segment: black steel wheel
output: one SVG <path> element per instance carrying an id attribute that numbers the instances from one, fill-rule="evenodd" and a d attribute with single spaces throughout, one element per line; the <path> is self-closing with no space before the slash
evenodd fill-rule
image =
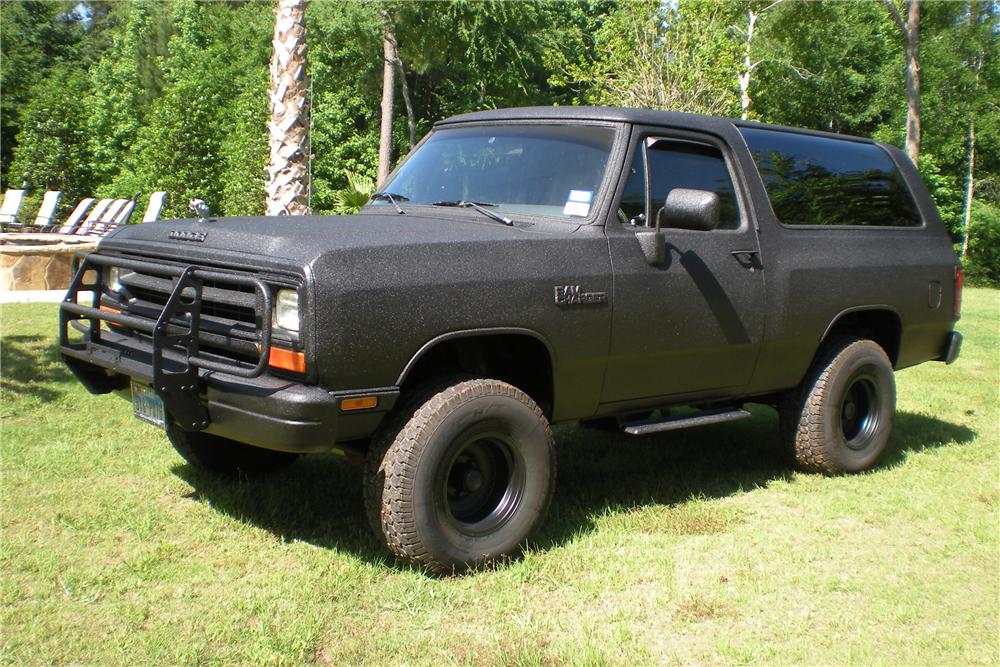
<path id="1" fill-rule="evenodd" d="M 891 430 L 895 407 L 895 386 L 892 366 L 883 349 L 873 341 L 864 339 L 841 339 L 825 346 L 821 351 L 816 364 L 798 389 L 785 395 L 779 409 L 783 436 L 798 466 L 802 469 L 829 473 L 856 472 L 874 465 L 886 446 Z"/>
<path id="2" fill-rule="evenodd" d="M 171 422 L 167 429 L 168 438 L 174 448 L 188 463 L 202 471 L 221 477 L 259 477 L 289 466 L 298 458 L 298 454 L 265 449 L 244 444 L 219 436 L 207 433 L 185 431 Z"/>
<path id="3" fill-rule="evenodd" d="M 411 401 L 373 444 L 366 469 L 365 497 L 371 523 L 393 553 L 437 573 L 454 573 L 479 563 L 516 554 L 542 522 L 554 489 L 555 465 L 553 439 L 546 419 L 532 399 L 514 386 L 495 380 L 474 378 L 423 392 L 418 400 Z"/>

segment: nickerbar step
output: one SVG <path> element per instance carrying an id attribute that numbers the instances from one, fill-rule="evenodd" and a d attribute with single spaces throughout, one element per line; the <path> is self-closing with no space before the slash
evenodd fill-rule
<path id="1" fill-rule="evenodd" d="M 626 422 L 621 425 L 624 432 L 631 435 L 642 435 L 738 420 L 751 417 L 751 413 L 741 408 L 723 408 L 714 410 L 703 411 L 692 415 L 658 420 L 646 420 L 630 422 Z"/>

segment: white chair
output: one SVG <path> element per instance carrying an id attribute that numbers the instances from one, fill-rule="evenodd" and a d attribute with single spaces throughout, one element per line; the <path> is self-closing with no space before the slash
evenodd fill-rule
<path id="1" fill-rule="evenodd" d="M 158 220 L 159 214 L 165 202 L 167 192 L 163 191 L 158 191 L 151 194 L 149 201 L 141 222 L 153 222 Z"/>
<path id="2" fill-rule="evenodd" d="M 89 233 L 90 229 L 100 220 L 104 213 L 114 200 L 112 199 L 102 199 L 95 205 L 82 223 L 73 233 L 75 234 L 82 235 Z"/>
<path id="3" fill-rule="evenodd" d="M 49 227 L 53 218 L 61 196 L 61 191 L 48 191 L 44 193 L 42 202 L 34 221 L 32 227 L 40 231 Z"/>
<path id="4" fill-rule="evenodd" d="M 7 190 L 2 205 L 0 205 L 0 225 L 8 226 L 16 224 L 17 217 L 23 202 L 25 190 Z"/>
<path id="5" fill-rule="evenodd" d="M 127 199 L 115 199 L 107 208 L 101 216 L 99 220 L 87 230 L 84 233 L 88 235 L 94 235 L 103 236 L 108 230 L 110 225 L 118 214 L 131 202 Z"/>
<path id="6" fill-rule="evenodd" d="M 65 222 L 57 231 L 57 233 L 64 234 L 73 234 L 80 225 L 87 210 L 94 204 L 95 198 L 85 198 L 78 203 Z"/>
<path id="7" fill-rule="evenodd" d="M 107 235 L 110 231 L 127 222 L 135 208 L 136 202 L 135 200 L 128 200 L 127 202 L 102 231 L 93 233 L 98 233 L 102 236 Z"/>

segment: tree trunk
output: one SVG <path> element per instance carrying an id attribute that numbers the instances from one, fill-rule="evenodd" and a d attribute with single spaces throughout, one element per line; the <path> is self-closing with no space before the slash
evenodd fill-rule
<path id="1" fill-rule="evenodd" d="M 408 83 L 402 61 L 399 55 L 397 46 L 395 63 L 397 67 L 401 85 L 401 90 L 407 115 L 408 137 L 408 145 L 411 151 L 416 142 L 416 129 L 415 114 L 412 105 Z"/>
<path id="2" fill-rule="evenodd" d="M 908 156 L 914 164 L 918 165 L 921 139 L 921 119 L 919 37 L 920 0 L 910 0 L 905 34 L 906 50 L 906 93 L 907 113 L 906 136 L 906 151 Z"/>
<path id="3" fill-rule="evenodd" d="M 893 0 L 882 0 L 890 16 L 902 35 L 905 47 L 905 79 L 907 112 L 906 127 L 906 153 L 914 165 L 918 165 L 920 146 L 921 123 L 920 114 L 920 80 L 919 35 L 920 0 L 908 0 L 908 10 L 905 24 Z"/>
<path id="4" fill-rule="evenodd" d="M 749 111 L 752 101 L 749 90 L 750 86 L 752 71 L 754 66 L 751 60 L 751 47 L 758 15 L 752 8 L 748 10 L 748 25 L 745 34 L 743 65 L 743 70 L 738 77 L 738 82 L 740 91 L 741 107 L 741 118 L 746 121 L 749 117 Z"/>
<path id="5" fill-rule="evenodd" d="M 969 151 L 966 179 L 966 187 L 964 207 L 963 226 L 963 235 L 961 255 L 963 258 L 967 256 L 969 245 L 969 237 L 971 218 L 971 208 L 974 195 L 974 173 L 975 151 L 975 120 L 971 119 L 969 124 L 968 135 L 968 153 Z"/>
<path id="6" fill-rule="evenodd" d="M 394 26 L 387 12 L 383 12 L 384 25 L 383 40 L 384 57 L 383 68 L 383 79 L 381 109 L 381 119 L 377 176 L 378 188 L 381 189 L 390 171 L 390 166 L 392 158 L 392 133 L 394 98 L 395 80 L 396 42 Z"/>
<path id="7" fill-rule="evenodd" d="M 269 137 L 270 155 L 265 188 L 267 215 L 302 215 L 308 213 L 308 175 L 309 157 L 306 150 L 309 125 L 308 83 L 306 75 L 306 34 L 304 20 L 305 0 L 278 0 L 277 5 L 270 73 L 271 82 L 269 91 L 270 107 Z"/>

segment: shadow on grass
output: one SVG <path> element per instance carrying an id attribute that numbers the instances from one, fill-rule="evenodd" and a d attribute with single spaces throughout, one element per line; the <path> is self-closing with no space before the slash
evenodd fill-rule
<path id="1" fill-rule="evenodd" d="M 594 528 L 602 514 L 652 506 L 674 506 L 695 498 L 723 498 L 794 476 L 778 436 L 776 415 L 768 408 L 755 406 L 752 420 L 638 438 L 569 425 L 555 427 L 559 463 L 558 484 L 548 518 L 534 541 L 535 548 L 550 549 Z M 391 562 L 381 544 L 369 532 L 363 508 L 360 468 L 334 456 L 320 455 L 303 458 L 288 469 L 261 481 L 225 482 L 205 475 L 185 464 L 172 471 L 196 489 L 192 497 L 224 513 L 267 530 L 287 541 L 296 540 L 344 551 L 371 562 Z M 893 467 L 902 463 L 907 452 L 971 441 L 976 434 L 968 428 L 923 415 L 904 412 L 897 414 L 894 433 L 880 467 Z"/>
<path id="2" fill-rule="evenodd" d="M 6 392 L 22 396 L 32 396 L 42 400 L 53 400 L 63 395 L 64 391 L 58 387 L 58 383 L 63 383 L 73 379 L 71 374 L 61 360 L 58 343 L 53 337 L 26 335 L 4 336 L 0 353 L 0 386 Z"/>

